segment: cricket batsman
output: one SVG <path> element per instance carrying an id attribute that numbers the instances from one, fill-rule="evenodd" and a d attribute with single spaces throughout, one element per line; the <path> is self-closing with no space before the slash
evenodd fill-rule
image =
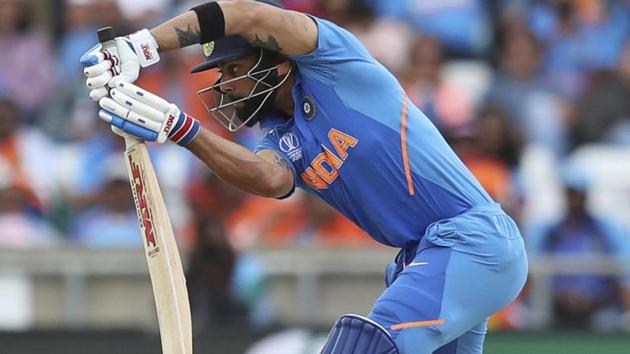
<path id="1" fill-rule="evenodd" d="M 283 199 L 299 187 L 321 198 L 383 244 L 401 249 L 397 257 L 386 269 L 386 288 L 367 316 L 345 315 L 336 320 L 322 354 L 481 354 L 489 316 L 513 301 L 524 285 L 527 274 L 527 261 L 522 238 L 513 220 L 487 194 L 426 117 L 408 98 L 395 77 L 373 58 L 352 34 L 328 21 L 283 8 L 272 0 L 226 0 L 202 4 L 150 30 L 146 29 L 116 39 L 116 54 L 96 46 L 81 58 L 92 100 L 100 102 L 100 117 L 112 125 L 114 132 L 131 134 L 145 140 L 160 143 L 170 140 L 190 150 L 224 181 L 240 189 L 260 196 Z M 179 110 L 176 106 L 133 84 L 141 69 L 159 61 L 159 53 L 195 44 L 202 44 L 206 59 L 191 71 L 218 70 L 221 78 L 199 93 L 210 114 L 231 131 L 258 124 L 268 131 L 253 152 L 201 127 L 198 120 Z"/>

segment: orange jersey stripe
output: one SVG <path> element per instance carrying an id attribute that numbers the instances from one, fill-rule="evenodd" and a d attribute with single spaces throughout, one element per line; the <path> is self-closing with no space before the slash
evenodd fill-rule
<path id="1" fill-rule="evenodd" d="M 407 102 L 407 96 L 403 92 L 403 102 L 401 118 L 401 127 L 400 131 L 401 135 L 401 147 L 402 151 L 403 165 L 407 182 L 409 195 L 413 196 L 415 193 L 410 169 L 408 157 L 406 136 L 407 122 L 408 111 Z"/>
<path id="2" fill-rule="evenodd" d="M 446 321 L 439 319 L 437 320 L 420 321 L 414 322 L 407 322 L 394 325 L 393 325 L 389 328 L 392 330 L 398 330 L 408 328 L 431 326 L 443 325 Z"/>

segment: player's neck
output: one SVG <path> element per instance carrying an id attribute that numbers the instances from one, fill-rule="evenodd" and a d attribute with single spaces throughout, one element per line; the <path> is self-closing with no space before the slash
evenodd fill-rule
<path id="1" fill-rule="evenodd" d="M 294 73 L 290 73 L 287 79 L 278 89 L 275 100 L 274 104 L 275 108 L 283 114 L 292 119 L 294 115 L 294 103 L 292 93 L 292 89 L 295 83 L 295 77 Z"/>

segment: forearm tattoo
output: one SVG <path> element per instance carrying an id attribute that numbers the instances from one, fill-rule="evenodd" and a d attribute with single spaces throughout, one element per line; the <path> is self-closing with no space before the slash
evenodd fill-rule
<path id="1" fill-rule="evenodd" d="M 273 162 L 274 164 L 283 168 L 283 169 L 291 171 L 292 170 L 287 160 L 277 155 L 274 155 Z"/>
<path id="2" fill-rule="evenodd" d="M 267 39 L 266 41 L 262 39 L 261 39 L 256 33 L 255 38 L 252 42 L 253 45 L 259 47 L 273 51 L 277 52 L 281 52 L 282 50 L 279 45 L 278 41 L 276 39 L 273 35 L 269 34 Z"/>
<path id="3" fill-rule="evenodd" d="M 191 24 L 188 24 L 186 29 L 178 28 L 176 26 L 175 30 L 180 46 L 183 47 L 188 46 L 194 44 L 199 44 L 200 40 L 200 30 L 193 28 Z"/>

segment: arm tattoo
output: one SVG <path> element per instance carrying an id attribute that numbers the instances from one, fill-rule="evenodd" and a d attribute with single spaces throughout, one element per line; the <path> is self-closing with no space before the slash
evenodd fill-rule
<path id="1" fill-rule="evenodd" d="M 267 41 L 262 40 L 264 39 L 259 38 L 257 34 L 256 33 L 255 38 L 252 42 L 253 45 L 259 47 L 273 51 L 277 52 L 281 52 L 283 50 L 280 47 L 278 42 L 274 36 L 270 34 L 268 36 Z"/>
<path id="2" fill-rule="evenodd" d="M 189 46 L 193 44 L 198 44 L 200 41 L 200 30 L 192 28 L 191 24 L 188 24 L 186 28 L 187 29 L 175 28 L 176 34 L 181 47 Z"/>
<path id="3" fill-rule="evenodd" d="M 281 167 L 286 170 L 291 171 L 293 171 L 292 170 L 287 160 L 281 157 L 276 154 L 275 156 L 274 154 L 273 162 L 274 164 Z"/>

